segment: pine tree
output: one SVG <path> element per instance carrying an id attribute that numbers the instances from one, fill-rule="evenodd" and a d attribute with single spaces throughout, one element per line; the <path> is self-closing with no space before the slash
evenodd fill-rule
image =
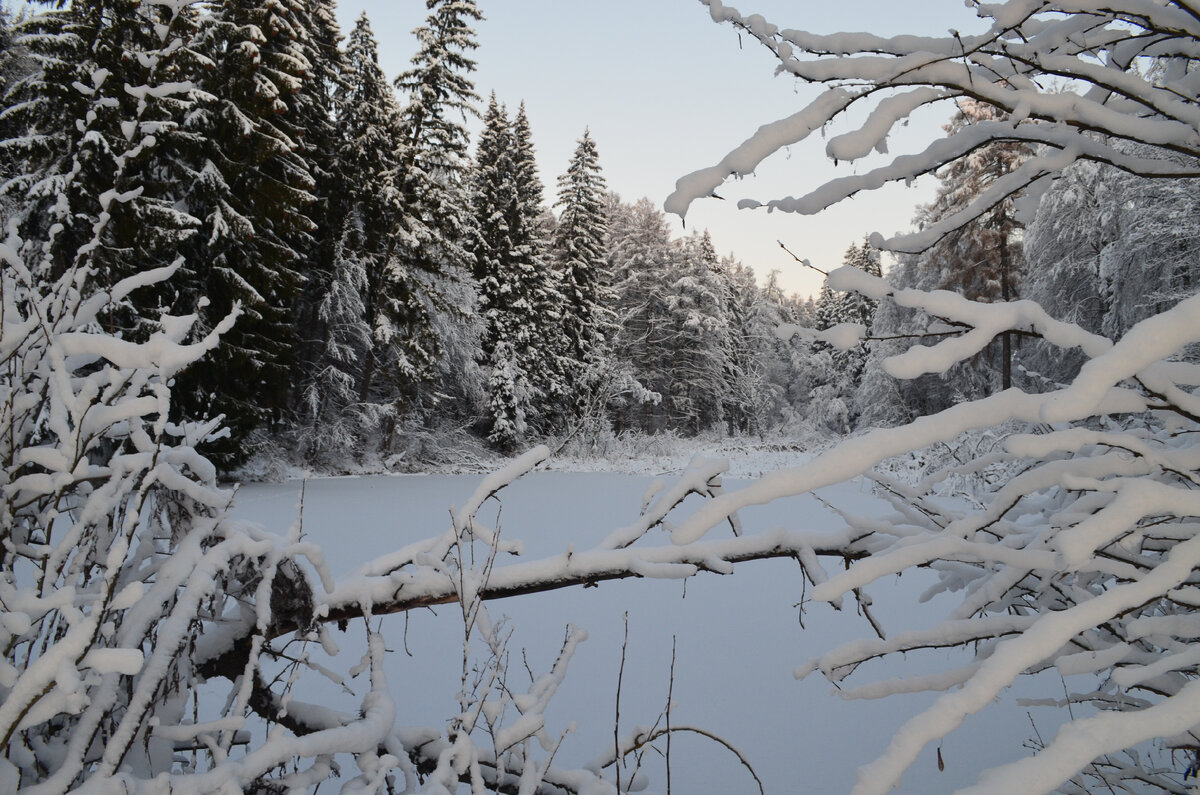
<path id="1" fill-rule="evenodd" d="M 665 218 L 655 203 L 644 197 L 631 206 L 623 205 L 615 197 L 608 211 L 608 267 L 616 297 L 615 303 L 619 327 L 615 347 L 616 359 L 628 367 L 633 381 L 641 386 L 645 393 L 633 392 L 614 406 L 614 425 L 617 432 L 635 428 L 651 433 L 666 430 L 671 423 L 667 398 L 671 389 L 672 343 L 669 332 L 667 297 L 678 251 L 671 241 Z"/>
<path id="2" fill-rule="evenodd" d="M 1052 315 L 1113 339 L 1121 338 L 1133 325 L 1195 293 L 1200 280 L 1200 198 L 1190 180 L 1137 177 L 1107 165 L 1078 163 L 1065 170 L 1040 200 L 1033 222 L 1023 237 L 1023 252 L 1029 264 L 1020 285 L 1021 297 L 1036 301 Z M 1023 388 L 1041 390 L 1072 380 L 1087 357 L 1080 351 L 1061 352 L 1036 339 L 1019 350 Z M 1113 144 L 1134 157 L 1150 151 L 1146 144 Z"/>
<path id="3" fill-rule="evenodd" d="M 561 328 L 566 341 L 569 358 L 566 374 L 568 393 L 575 395 L 575 409 L 577 413 L 591 401 L 591 396 L 598 386 L 598 379 L 610 356 L 615 317 L 611 309 L 613 293 L 605 284 L 605 236 L 607 229 L 605 213 L 605 182 L 601 173 L 596 146 L 586 129 L 573 154 L 567 169 L 557 180 L 559 217 L 552 241 L 552 248 L 564 305 Z"/>
<path id="4" fill-rule="evenodd" d="M 1012 196 L 1003 200 L 974 221 L 951 232 L 923 253 L 902 256 L 888 278 L 897 289 L 952 290 L 974 300 L 992 302 L 1016 299 L 1024 271 L 1020 229 Z M 923 376 L 897 384 L 889 383 L 889 378 L 881 369 L 881 359 L 904 348 L 898 343 L 882 343 L 867 361 L 865 379 L 872 386 L 858 404 L 873 423 L 890 424 L 943 410 L 956 403 L 988 395 L 1012 385 L 1013 335 L 1006 332 L 975 358 L 956 365 L 943 374 Z M 937 223 L 964 209 L 999 178 L 1012 172 L 1033 153 L 1029 145 L 1021 142 L 996 142 L 975 149 L 969 157 L 958 159 L 938 173 L 940 182 L 934 202 L 919 208 L 914 221 L 922 227 Z M 883 337 L 924 333 L 929 317 L 893 305 L 877 319 L 873 334 Z M 1005 117 L 996 108 L 968 99 L 960 99 L 956 115 L 944 129 L 954 135 L 976 123 L 1000 121 Z M 887 404 L 898 399 L 902 405 Z"/>
<path id="5" fill-rule="evenodd" d="M 950 289 L 974 300 L 992 302 L 1014 300 L 1024 265 L 1018 235 L 1023 226 L 1018 222 L 1013 196 L 998 203 L 975 221 L 948 234 L 922 255 L 918 265 L 924 289 Z M 963 209 L 999 178 L 1013 171 L 1033 154 L 1033 148 L 1027 143 L 1005 142 L 979 147 L 968 157 L 957 160 L 938 173 L 940 183 L 935 201 L 918 211 L 916 221 L 921 226 L 935 223 Z M 986 365 L 980 357 L 970 369 L 959 368 L 956 377 L 963 381 L 962 392 L 973 397 L 1012 386 L 1012 334 L 1006 333 L 1000 337 L 999 367 Z M 974 123 L 1004 121 L 1005 115 L 994 106 L 968 99 L 959 101 L 958 111 L 945 129 L 952 135 Z M 998 369 L 999 379 L 993 379 L 992 374 Z"/>

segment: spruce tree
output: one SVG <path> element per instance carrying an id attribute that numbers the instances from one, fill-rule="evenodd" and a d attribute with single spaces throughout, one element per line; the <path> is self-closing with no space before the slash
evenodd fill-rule
<path id="1" fill-rule="evenodd" d="M 411 409 L 416 387 L 430 382 L 441 350 L 432 316 L 437 310 L 436 287 L 420 276 L 420 269 L 437 269 L 447 265 L 429 247 L 438 236 L 428 225 L 420 202 L 406 203 L 401 181 L 407 151 L 401 110 L 378 64 L 377 46 L 365 14 L 351 35 L 346 54 L 345 93 L 340 97 L 341 167 L 348 176 L 341 199 L 342 231 L 335 252 L 332 286 L 320 306 L 320 318 L 326 330 L 325 354 L 317 372 L 326 380 L 325 415 L 333 414 L 342 425 L 358 423 L 357 436 L 363 441 L 370 425 L 381 449 L 390 448 L 397 422 Z M 352 394 L 344 390 L 352 378 L 355 386 Z"/>
<path id="2" fill-rule="evenodd" d="M 513 255 L 515 248 L 513 225 L 518 198 L 514 174 L 512 130 L 505 111 L 493 93 L 484 116 L 484 126 L 479 139 L 473 177 L 472 207 L 475 219 L 475 235 L 470 246 L 475 259 L 474 275 L 479 291 L 479 305 L 484 324 L 480 355 L 482 364 L 489 369 L 489 402 L 488 439 L 500 449 L 512 449 L 525 431 L 531 390 L 523 352 L 528 344 L 530 307 L 522 293 Z"/>
<path id="3" fill-rule="evenodd" d="M 79 231 L 100 219 L 108 219 L 99 235 L 90 227 L 98 245 L 86 251 L 86 261 L 103 283 L 112 283 L 134 273 L 176 261 L 183 241 L 194 234 L 196 218 L 179 210 L 182 187 L 189 177 L 188 153 L 197 141 L 181 125 L 197 101 L 188 79 L 195 73 L 190 46 L 193 37 L 195 18 L 188 6 L 148 5 L 130 0 L 105 0 L 101 2 L 72 4 L 83 14 L 83 27 L 91 44 L 93 82 L 98 69 L 109 73 L 95 95 L 87 132 L 79 137 L 76 160 L 86 178 L 76 182 L 74 211 Z M 157 306 L 135 306 L 128 319 L 116 320 L 134 334 L 142 335 L 141 321 L 156 310 L 174 307 L 171 295 L 158 295 Z M 108 198 L 96 187 L 111 184 L 119 196 Z"/>
<path id="4" fill-rule="evenodd" d="M 16 142 L 19 127 L 15 117 L 21 114 L 13 107 L 17 101 L 15 89 L 35 68 L 29 53 L 20 43 L 16 26 L 20 21 L 12 15 L 6 6 L 0 5 L 0 229 L 5 228 L 7 219 L 15 209 L 19 201 L 27 198 L 18 191 L 7 192 L 4 186 L 21 171 L 21 160 Z"/>
<path id="5" fill-rule="evenodd" d="M 378 64 L 377 45 L 365 14 L 360 17 L 347 45 L 346 91 L 340 104 L 341 166 L 347 179 L 343 186 L 345 205 L 339 242 L 340 255 L 335 262 L 335 279 L 344 267 L 363 270 L 363 319 L 368 336 L 357 376 L 357 399 L 363 403 L 372 399 L 378 368 L 396 363 L 404 376 L 412 377 L 420 367 L 404 366 L 404 355 L 397 352 L 409 336 L 404 308 L 406 294 L 414 290 L 396 260 L 397 235 L 404 209 L 392 180 L 398 164 L 401 133 L 398 105 Z"/>
<path id="6" fill-rule="evenodd" d="M 217 350 L 180 376 L 176 406 L 183 416 L 197 418 L 224 415 L 232 436 L 209 450 L 224 465 L 234 464 L 250 451 L 250 431 L 282 423 L 291 400 L 298 343 L 293 313 L 303 281 L 302 254 L 312 248 L 314 224 L 305 213 L 314 201 L 314 179 L 297 142 L 304 136 L 292 122 L 295 96 L 304 79 L 305 62 L 297 44 L 297 26 L 283 6 L 246 0 L 221 0 L 202 21 L 199 43 L 208 64 L 199 77 L 205 98 L 188 120 L 188 128 L 203 140 L 194 178 L 187 186 L 186 201 L 202 226 L 188 248 L 185 270 L 178 282 L 181 303 L 198 309 L 201 332 L 212 328 L 236 302 L 244 312 Z"/>
<path id="7" fill-rule="evenodd" d="M 469 382 L 474 363 L 462 358 L 464 351 L 477 347 L 473 292 L 465 287 L 471 280 L 473 259 L 467 248 L 475 234 L 473 228 L 470 138 L 464 120 L 479 113 L 471 76 L 476 64 L 469 54 L 478 47 L 472 25 L 483 18 L 472 0 L 425 0 L 429 13 L 423 25 L 414 30 L 419 46 L 409 69 L 397 77 L 395 85 L 405 99 L 400 112 L 401 136 L 400 158 L 391 179 L 404 207 L 395 256 L 411 287 L 403 297 L 420 349 L 410 351 L 410 362 L 423 361 L 426 373 L 420 378 L 395 379 L 394 386 L 406 412 L 426 414 L 462 411 L 454 402 L 441 401 L 440 395 L 449 394 L 464 397 L 478 388 Z"/>
<path id="8" fill-rule="evenodd" d="M 475 273 L 485 325 L 481 357 L 492 370 L 492 408 L 490 438 L 499 448 L 512 448 L 527 425 L 543 432 L 553 429 L 562 418 L 567 388 L 566 372 L 569 356 L 561 326 L 563 301 L 548 251 L 549 238 L 544 229 L 543 189 L 537 172 L 528 119 L 523 104 L 511 123 L 493 93 L 479 143 L 474 176 L 473 208 L 478 229 L 472 247 L 476 258 Z"/>
<path id="9" fill-rule="evenodd" d="M 621 204 L 615 197 L 608 210 L 608 267 L 616 297 L 615 302 L 618 326 L 615 348 L 615 357 L 629 368 L 633 381 L 645 391 L 640 394 L 634 390 L 614 407 L 614 430 L 638 429 L 651 433 L 668 429 L 670 422 L 669 402 L 673 348 L 670 332 L 668 296 L 679 250 L 672 244 L 665 217 L 656 204 L 645 197 L 631 206 Z"/>
<path id="10" fill-rule="evenodd" d="M 470 77 L 477 66 L 469 54 L 478 47 L 471 23 L 484 19 L 472 0 L 425 0 L 430 13 L 423 25 L 414 31 L 420 45 L 410 68 L 395 79 L 395 86 L 408 101 L 401 109 L 402 152 L 394 179 L 409 217 L 413 218 L 413 244 L 403 250 L 410 267 L 428 274 L 457 280 L 471 270 L 471 258 L 462 243 L 472 235 L 472 216 L 469 210 L 472 166 L 469 154 L 470 136 L 465 125 L 466 118 L 479 115 L 476 104 L 479 100 Z"/>
<path id="11" fill-rule="evenodd" d="M 343 93 L 346 66 L 341 48 L 342 37 L 333 0 L 285 0 L 280 11 L 295 35 L 292 45 L 298 59 L 298 82 L 287 101 L 289 109 L 284 123 L 312 181 L 311 198 L 301 209 L 311 224 L 311 242 L 300 251 L 295 267 L 302 279 L 302 286 L 293 304 L 297 326 L 292 344 L 298 346 L 291 358 L 310 374 L 327 335 L 320 318 L 319 305 L 328 293 L 333 278 L 335 250 L 343 230 L 344 203 L 339 203 L 349 185 L 356 177 L 344 169 L 340 161 L 341 140 L 336 125 L 338 95 Z"/>
<path id="12" fill-rule="evenodd" d="M 91 51 L 100 32 L 96 22 L 98 14 L 87 15 L 86 4 L 50 9 L 35 14 L 15 28 L 13 44 L 25 49 L 33 66 L 32 72 L 8 84 L 3 115 L 5 138 L 0 144 L 5 171 L 0 193 L 14 209 L 18 231 L 25 244 L 23 254 L 27 263 L 43 278 L 66 270 L 76 249 L 90 238 L 91 231 L 70 208 L 77 206 L 71 200 L 79 196 L 81 213 L 87 189 L 77 184 L 85 179 L 84 164 L 77 159 L 83 130 L 87 130 L 93 105 L 107 104 L 101 91 L 111 74 L 98 68 Z M 92 125 L 100 121 L 98 114 L 90 118 Z"/>
<path id="13" fill-rule="evenodd" d="M 814 327 L 818 330 L 826 330 L 842 322 L 840 318 L 841 306 L 841 294 L 834 292 L 830 286 L 827 279 L 822 284 L 816 303 L 814 317 Z"/>
<path id="14" fill-rule="evenodd" d="M 723 420 L 724 399 L 731 366 L 730 352 L 727 286 L 710 235 L 706 232 L 691 235 L 681 243 L 671 274 L 667 297 L 670 352 L 670 379 L 668 400 L 672 423 L 683 432 L 694 434 Z"/>
<path id="15" fill-rule="evenodd" d="M 405 333 L 395 327 L 389 298 L 394 291 L 389 279 L 402 207 L 392 179 L 400 156 L 399 108 L 390 86 L 378 64 L 378 47 L 365 12 L 348 38 L 338 101 L 339 155 L 337 165 L 341 186 L 338 195 L 327 197 L 325 222 L 340 230 L 332 252 L 331 271 L 318 298 L 311 334 L 317 338 L 312 367 L 307 376 L 302 402 L 307 428 L 306 453 L 314 457 L 362 450 L 365 415 L 378 420 L 378 413 L 365 411 L 369 401 L 379 403 L 373 387 L 380 365 L 390 364 L 392 350 L 407 342 Z"/>
<path id="16" fill-rule="evenodd" d="M 869 352 L 865 343 L 860 343 L 847 350 L 838 350 L 824 343 L 815 343 L 814 367 L 823 375 L 811 393 L 812 409 L 809 414 L 834 432 L 849 433 L 857 419 L 862 403 L 855 398 L 861 386 Z M 827 281 L 823 284 L 816 310 L 816 325 L 818 330 L 826 330 L 842 323 L 858 324 L 868 329 L 872 327 L 878 302 L 855 293 L 832 292 Z M 843 265 L 857 268 L 877 277 L 881 275 L 880 254 L 864 240 L 862 245 L 851 244 L 843 257 Z"/>
<path id="17" fill-rule="evenodd" d="M 415 168 L 427 174 L 450 172 L 462 175 L 468 158 L 469 135 L 461 119 L 479 115 L 475 105 L 479 100 L 470 77 L 477 65 L 470 55 L 478 46 L 472 24 L 483 19 L 473 0 L 425 0 L 429 12 L 424 25 L 414 31 L 419 43 L 419 50 L 412 60 L 412 68 L 397 77 L 395 85 L 409 100 L 402 114 L 405 131 L 405 169 Z"/>
<path id="18" fill-rule="evenodd" d="M 879 301 L 856 293 L 839 293 L 837 300 L 837 322 L 857 324 L 869 330 L 872 325 Z M 836 351 L 833 356 L 836 369 L 845 374 L 856 389 L 861 379 L 867 355 L 866 343 L 861 343 L 846 351 Z M 865 238 L 861 245 L 851 245 L 845 254 L 843 265 L 853 267 L 874 276 L 882 276 L 879 251 L 870 247 Z"/>
<path id="19" fill-rule="evenodd" d="M 515 281 L 510 288 L 520 295 L 511 310 L 524 315 L 524 367 L 534 391 L 533 400 L 537 406 L 532 420 L 539 430 L 546 431 L 557 428 L 562 419 L 562 408 L 569 389 L 570 354 L 563 326 L 565 305 L 557 270 L 553 267 L 549 251 L 550 240 L 544 227 L 543 187 L 538 174 L 531 130 L 523 101 L 512 122 L 513 172 L 515 203 L 511 209 L 510 228 L 512 271 Z"/>
<path id="20" fill-rule="evenodd" d="M 605 213 L 605 180 L 601 173 L 596 146 L 586 129 L 577 145 L 566 170 L 557 180 L 559 217 L 552 240 L 552 249 L 564 306 L 561 325 L 569 358 L 566 369 L 567 389 L 574 396 L 576 413 L 588 404 L 609 357 L 612 337 L 615 331 L 612 304 L 613 294 L 605 283 L 605 236 L 607 229 Z"/>
<path id="21" fill-rule="evenodd" d="M 0 4 L 0 98 L 4 97 L 7 92 L 7 87 L 12 81 L 14 42 L 15 37 L 12 26 L 13 22 L 11 15 L 6 6 Z"/>
<path id="22" fill-rule="evenodd" d="M 776 336 L 773 332 L 783 320 L 777 307 L 773 306 L 765 291 L 758 288 L 753 270 L 731 257 L 721 259 L 720 271 L 723 276 L 726 326 L 724 359 L 726 364 L 726 385 L 722 396 L 724 416 L 729 433 L 762 433 L 770 421 L 775 418 L 782 404 L 783 389 L 771 380 L 779 368 Z M 777 284 L 771 288 L 778 291 Z"/>
<path id="23" fill-rule="evenodd" d="M 181 203 L 180 186 L 188 180 L 186 154 L 194 142 L 180 124 L 196 106 L 197 95 L 189 79 L 198 66 L 191 46 L 195 14 L 188 6 L 146 5 L 128 0 L 77 3 L 36 14 L 19 27 L 16 44 L 36 68 L 9 87 L 4 161 L 10 176 L 0 191 L 22 200 L 14 219 L 25 245 L 23 254 L 38 278 L 54 278 L 72 268 L 84 268 L 96 283 L 107 286 L 138 271 L 175 264 L 184 241 L 193 234 L 196 222 Z M 144 291 L 104 316 L 111 333 L 144 337 L 156 324 L 157 311 L 174 307 L 169 291 Z"/>

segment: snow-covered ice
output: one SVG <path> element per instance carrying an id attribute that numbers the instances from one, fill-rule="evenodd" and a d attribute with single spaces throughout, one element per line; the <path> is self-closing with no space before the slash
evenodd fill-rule
<path id="1" fill-rule="evenodd" d="M 811 593 L 794 561 L 772 560 L 740 565 L 732 576 L 704 573 L 686 580 L 625 580 L 504 600 L 488 605 L 494 620 L 506 615 L 514 691 L 528 687 L 521 650 L 535 673 L 549 670 L 570 624 L 588 631 L 546 715 L 551 736 L 577 724 L 554 760 L 557 766 L 578 767 L 611 749 L 624 614 L 629 617 L 629 640 L 621 697 L 621 735 L 655 723 L 667 700 L 673 636 L 677 641 L 672 721 L 713 731 L 742 751 L 760 774 L 769 793 L 833 793 L 849 791 L 858 767 L 880 754 L 904 719 L 932 701 L 929 695 L 899 695 L 876 701 L 839 699 L 820 676 L 795 681 L 793 669 L 834 647 L 873 634 L 850 601 L 842 614 L 821 603 L 806 605 L 802 630 L 797 605 Z M 305 538 L 323 546 L 334 574 L 340 579 L 391 550 L 445 531 L 452 519 L 451 506 L 462 505 L 481 482 L 478 475 L 410 475 L 312 479 L 305 485 L 303 527 Z M 655 479 L 650 475 L 541 471 L 515 482 L 479 515 L 502 539 L 524 541 L 523 561 L 596 546 L 615 529 L 633 524 Z M 398 703 L 397 725 L 441 727 L 456 714 L 463 622 L 455 605 L 383 618 L 391 690 Z M 973 719 L 940 746 L 946 770 L 938 772 L 935 748 L 929 748 L 906 775 L 901 792 L 951 791 L 974 782 L 981 769 L 1029 755 L 1022 742 L 1034 736 L 1029 714 L 1007 693 L 1002 703 Z M 680 734 L 672 741 L 672 786 L 681 792 L 750 792 L 755 784 L 731 753 L 698 735 Z M 869 588 L 884 624 L 894 630 L 926 627 L 937 619 L 937 603 L 912 610 L 928 583 L 908 572 L 887 588 Z M 747 530 L 836 527 L 838 520 L 811 498 L 798 496 L 742 512 Z M 295 517 L 302 484 L 246 484 L 239 492 L 235 515 L 276 525 Z M 971 663 L 967 655 L 936 651 L 880 666 L 855 679 L 858 686 L 886 675 L 923 676 Z M 820 496 L 861 515 L 878 509 L 865 484 L 850 483 L 823 490 Z M 354 711 L 358 704 L 331 681 L 315 678 L 296 698 Z M 1021 686 L 1021 697 L 1052 698 L 1062 690 L 1056 674 Z M 1033 709 L 1031 715 L 1044 737 L 1052 735 L 1060 718 L 1055 709 Z M 651 791 L 666 791 L 661 758 L 646 756 Z M 336 636 L 346 659 L 358 659 L 350 650 L 363 642 L 360 627 Z M 356 679 L 349 684 L 361 695 L 366 686 Z"/>

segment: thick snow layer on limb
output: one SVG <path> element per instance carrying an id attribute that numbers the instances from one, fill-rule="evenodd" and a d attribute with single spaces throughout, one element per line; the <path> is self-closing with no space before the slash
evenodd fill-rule
<path id="1" fill-rule="evenodd" d="M 739 205 L 813 214 L 854 194 L 935 171 L 994 141 L 1014 141 L 1039 145 L 1040 153 L 999 179 L 962 210 L 917 233 L 880 242 L 897 251 L 922 251 L 947 232 L 977 218 L 1001 201 L 1057 173 L 1078 159 L 1108 163 L 1135 174 L 1194 177 L 1200 175 L 1200 86 L 1195 79 L 1194 62 L 1200 57 L 1194 11 L 1184 3 L 1129 0 L 1105 7 L 1089 3 L 1023 1 L 975 5 L 976 13 L 990 28 L 976 35 L 879 37 L 866 33 L 818 34 L 778 27 L 757 16 L 746 16 L 716 0 L 703 0 L 715 21 L 731 23 L 766 46 L 779 60 L 779 71 L 829 88 L 803 109 L 764 126 L 715 165 L 681 178 L 664 206 L 682 217 L 693 200 L 710 196 L 728 178 L 748 175 L 771 154 L 804 140 L 857 107 L 868 111 L 852 130 L 832 137 L 825 152 L 835 162 L 851 162 L 873 152 L 887 153 L 887 137 L 919 108 L 960 98 L 972 98 L 1001 110 L 1008 119 L 967 125 L 916 154 L 898 153 L 888 164 L 829 182 L 800 197 L 740 201 Z M 1152 145 L 1136 157 L 1121 149 L 1120 140 Z M 1140 66 L 1154 59 L 1165 65 L 1161 76 Z"/>
<path id="2" fill-rule="evenodd" d="M 776 335 L 785 341 L 797 337 L 809 342 L 821 342 L 841 351 L 847 351 L 862 343 L 867 333 L 866 327 L 857 323 L 839 323 L 827 329 L 817 330 L 792 324 L 784 324 L 776 328 Z"/>
<path id="3" fill-rule="evenodd" d="M 1063 611 L 1044 614 L 1016 638 L 1001 642 L 975 675 L 958 690 L 941 696 L 933 706 L 906 722 L 897 733 L 886 753 L 877 760 L 861 768 L 855 793 L 882 793 L 890 790 L 926 743 L 943 736 L 959 726 L 965 717 L 984 708 L 1019 675 L 1062 648 L 1075 635 L 1113 619 L 1143 604 L 1187 580 L 1193 568 L 1200 563 L 1200 539 L 1193 538 L 1177 547 L 1167 559 L 1139 582 L 1118 586 L 1082 604 Z M 1098 756 L 1127 746 L 1122 737 L 1089 742 L 1090 754 L 1086 760 L 1075 758 L 1055 770 L 1037 784 L 1044 793 L 1075 775 L 1085 764 Z M 1159 735 L 1153 731 L 1134 738 L 1133 744 Z M 1191 726 L 1196 722 L 1194 711 L 1189 717 Z M 1054 759 L 1052 753 L 1042 758 Z"/>
<path id="4" fill-rule="evenodd" d="M 754 135 L 715 166 L 695 172 L 679 179 L 673 192 L 663 205 L 667 212 L 685 216 L 689 205 L 695 199 L 709 196 L 730 177 L 744 176 L 753 172 L 763 160 L 782 148 L 801 141 L 851 104 L 854 96 L 840 89 L 824 93 L 814 108 L 762 127 Z"/>
<path id="5" fill-rule="evenodd" d="M 1033 756 L 989 771 L 982 776 L 978 785 L 959 791 L 973 795 L 1010 791 L 1035 792 L 1050 792 L 1066 781 L 1100 754 L 1115 753 L 1153 738 L 1195 730 L 1200 709 L 1200 682 L 1191 682 L 1170 700 L 1135 712 L 1110 712 L 1075 720 L 1063 726 L 1045 749 Z"/>

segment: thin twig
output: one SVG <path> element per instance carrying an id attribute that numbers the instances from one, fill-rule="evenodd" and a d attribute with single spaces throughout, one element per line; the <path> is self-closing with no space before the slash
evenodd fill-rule
<path id="1" fill-rule="evenodd" d="M 672 790 L 671 767 L 671 741 L 672 735 L 671 716 L 673 700 L 673 692 L 675 669 L 677 636 L 673 635 L 672 640 L 672 650 L 666 711 L 666 725 L 667 735 L 665 759 L 666 769 L 666 785 L 667 795 L 671 795 Z"/>
<path id="2" fill-rule="evenodd" d="M 743 754 L 734 746 L 726 740 L 706 730 L 697 727 L 687 726 L 676 726 L 671 728 L 670 733 L 689 732 L 703 736 L 721 745 L 731 752 L 747 770 L 754 779 L 761 795 L 765 795 L 765 787 L 757 773 Z M 615 764 L 619 770 L 619 760 L 629 754 L 667 734 L 668 730 L 664 728 L 652 731 L 645 735 L 640 737 L 635 746 L 622 753 L 618 753 L 618 759 L 614 759 L 610 764 Z"/>
<path id="3" fill-rule="evenodd" d="M 794 253 L 781 241 L 777 241 L 780 247 L 794 259 L 798 263 L 804 267 L 811 269 L 827 277 L 829 276 L 828 272 L 814 266 L 807 260 L 799 257 Z"/>
<path id="4" fill-rule="evenodd" d="M 628 639 L 628 612 L 623 613 L 624 627 L 624 638 L 621 651 L 621 656 L 618 677 L 615 704 L 614 739 L 614 756 L 616 776 L 616 792 L 620 795 L 621 789 L 621 761 L 624 756 L 621 751 L 619 732 L 620 720 L 620 704 L 623 675 L 625 664 Z"/>

